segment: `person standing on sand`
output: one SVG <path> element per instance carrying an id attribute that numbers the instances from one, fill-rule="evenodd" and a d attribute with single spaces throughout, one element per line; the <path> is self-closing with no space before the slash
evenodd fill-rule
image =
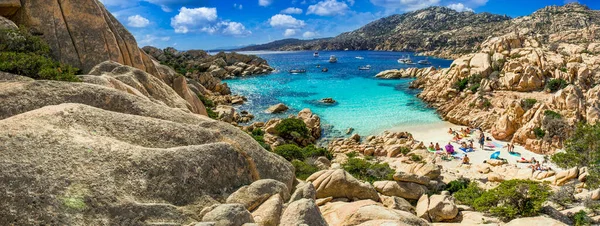
<path id="1" fill-rule="evenodd" d="M 479 140 L 480 148 L 483 150 L 484 149 L 485 137 L 483 132 L 481 132 Z"/>

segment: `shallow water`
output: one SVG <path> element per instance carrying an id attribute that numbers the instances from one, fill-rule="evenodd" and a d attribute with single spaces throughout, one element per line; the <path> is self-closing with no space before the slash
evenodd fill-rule
<path id="1" fill-rule="evenodd" d="M 374 135 L 393 127 L 437 123 L 441 121 L 433 109 L 429 108 L 426 104 L 416 97 L 419 91 L 408 88 L 412 79 L 392 80 L 385 80 L 374 78 L 377 73 L 384 70 L 404 68 L 410 66 L 397 63 L 397 59 L 409 53 L 364 51 L 320 52 L 321 57 L 315 58 L 311 52 L 277 52 L 253 53 L 267 60 L 277 71 L 269 75 L 246 78 L 240 78 L 226 81 L 230 86 L 233 93 L 244 95 L 250 100 L 243 105 L 237 107 L 242 110 L 247 110 L 256 116 L 255 120 L 265 121 L 274 116 L 263 111 L 270 106 L 279 103 L 284 103 L 293 110 L 276 116 L 285 117 L 289 114 L 294 114 L 307 107 L 320 116 L 323 122 L 330 125 L 329 134 L 338 134 L 350 127 L 354 128 L 356 133 L 363 135 Z M 452 61 L 442 59 L 428 58 L 434 66 L 449 67 Z M 338 102 L 333 105 L 322 105 L 318 100 L 329 96 Z M 308 70 L 306 74 L 289 74 L 287 70 L 299 68 Z M 328 63 L 329 55 L 336 55 L 338 63 L 332 64 Z M 368 71 L 359 71 L 358 66 L 371 65 L 372 69 Z M 424 57 L 410 56 L 416 62 Z M 320 72 L 324 67 L 328 68 L 329 72 Z M 363 56 L 364 60 L 356 59 L 357 56 Z M 409 67 L 422 67 L 417 64 Z M 316 68 L 320 64 L 322 68 Z"/>

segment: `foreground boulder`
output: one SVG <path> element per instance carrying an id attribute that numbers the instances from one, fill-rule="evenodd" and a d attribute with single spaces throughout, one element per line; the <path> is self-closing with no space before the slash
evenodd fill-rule
<path id="1" fill-rule="evenodd" d="M 345 171 L 341 169 L 335 170 L 325 170 L 315 173 L 305 180 L 312 183 L 316 189 L 316 198 L 323 198 L 331 197 L 335 198 L 346 198 L 351 200 L 370 199 L 376 201 L 380 200 L 379 199 L 377 192 L 369 183 L 361 182 Z"/>
<path id="2" fill-rule="evenodd" d="M 513 220 L 504 225 L 507 226 L 518 226 L 522 225 L 533 226 L 564 226 L 568 225 L 561 222 L 547 217 L 539 216 L 537 217 L 521 218 Z"/>
<path id="3" fill-rule="evenodd" d="M 243 205 L 239 204 L 222 204 L 220 205 L 215 205 L 206 208 L 201 212 L 205 213 L 202 219 L 203 222 L 212 222 L 217 225 L 228 226 L 241 226 L 246 223 L 254 223 L 251 213 L 247 211 Z"/>
<path id="4" fill-rule="evenodd" d="M 279 194 L 274 195 L 258 207 L 257 209 L 252 212 L 252 216 L 255 222 L 263 226 L 275 226 L 279 225 L 280 218 L 283 210 L 283 200 Z"/>
<path id="5" fill-rule="evenodd" d="M 355 202 L 348 203 L 346 202 L 330 202 L 321 207 L 322 212 L 329 225 L 338 225 L 342 226 L 351 225 L 430 225 L 425 221 L 408 212 L 387 208 L 381 204 L 370 200 L 362 200 Z"/>
<path id="6" fill-rule="evenodd" d="M 314 200 L 308 199 L 301 199 L 290 203 L 282 215 L 280 225 L 301 225 L 303 224 L 313 226 L 328 226 L 319 209 L 316 205 Z"/>
<path id="7" fill-rule="evenodd" d="M 380 193 L 387 196 L 396 196 L 401 197 L 407 199 L 416 200 L 424 194 L 425 194 L 429 191 L 426 186 L 415 183 L 408 182 L 386 181 L 378 181 L 374 183 L 375 189 Z"/>
<path id="8" fill-rule="evenodd" d="M 167 222 L 178 224 L 190 221 L 190 216 L 184 213 L 203 208 L 215 203 L 212 196 L 224 200 L 223 194 L 228 194 L 261 178 L 272 178 L 290 187 L 294 179 L 292 165 L 284 159 L 265 151 L 247 135 L 234 127 L 207 118 L 162 106 L 126 93 L 121 100 L 130 100 L 119 107 L 103 104 L 113 112 L 81 104 L 65 104 L 45 107 L 17 115 L 12 114 L 44 103 L 31 104 L 32 97 L 21 98 L 21 106 L 12 105 L 11 98 L 1 98 L 6 105 L 2 109 L 0 124 L 0 157 L 0 200 L 5 200 L 0 206 L 0 224 L 26 225 L 31 224 L 91 225 L 106 224 L 149 224 L 155 222 Z M 118 95 L 99 94 L 106 98 L 93 98 L 97 93 L 88 93 L 88 97 L 82 96 L 76 97 L 93 99 L 99 102 L 118 100 Z M 41 82 L 36 85 L 61 87 L 65 83 L 53 82 Z M 0 82 L 2 96 L 12 89 L 5 88 L 6 83 Z M 23 84 L 10 83 L 9 87 L 20 89 Z M 38 95 L 52 95 L 55 93 L 34 92 Z M 125 114 L 114 111 L 122 109 L 132 114 Z M 97 91 L 102 91 L 103 87 L 97 86 Z M 84 87 L 90 84 L 75 84 Z M 30 92 L 23 92 L 21 96 L 26 95 Z"/>
<path id="9" fill-rule="evenodd" d="M 419 200 L 417 204 L 416 211 L 418 216 L 431 222 L 441 222 L 451 220 L 455 218 L 458 214 L 458 207 L 455 205 L 453 197 L 446 195 L 433 195 L 429 198 L 425 193 Z"/>
<path id="10" fill-rule="evenodd" d="M 247 186 L 242 187 L 228 197 L 226 203 L 238 203 L 242 204 L 250 211 L 254 210 L 257 207 L 272 196 L 278 194 L 284 201 L 290 198 L 288 187 L 285 184 L 276 180 L 270 179 L 265 179 L 261 180 L 258 180 Z"/>

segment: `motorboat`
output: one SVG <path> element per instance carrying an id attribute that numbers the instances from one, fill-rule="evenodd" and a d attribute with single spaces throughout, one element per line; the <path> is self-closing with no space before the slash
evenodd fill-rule
<path id="1" fill-rule="evenodd" d="M 329 71 L 328 68 L 324 68 L 320 71 L 324 72 L 328 72 Z"/>
<path id="2" fill-rule="evenodd" d="M 408 56 L 406 56 L 402 58 L 398 59 L 398 63 L 412 65 L 416 64 L 411 60 L 410 56 L 406 55 Z"/>
<path id="3" fill-rule="evenodd" d="M 289 73 L 293 74 L 297 74 L 306 73 L 306 70 L 304 69 L 291 69 L 293 70 L 289 70 Z"/>
<path id="4" fill-rule="evenodd" d="M 334 55 L 331 55 L 329 61 L 329 63 L 337 63 L 338 60 L 337 59 Z"/>
<path id="5" fill-rule="evenodd" d="M 314 52 L 313 57 L 319 57 L 319 52 Z"/>
<path id="6" fill-rule="evenodd" d="M 423 65 L 429 65 L 433 64 L 429 61 L 428 62 L 428 58 L 424 59 L 426 60 L 422 60 L 418 61 L 418 64 Z"/>
<path id="7" fill-rule="evenodd" d="M 356 58 L 357 59 L 362 60 L 365 58 L 361 56 L 358 56 L 354 58 Z"/>
<path id="8" fill-rule="evenodd" d="M 371 70 L 371 65 L 365 65 L 367 66 L 362 66 L 357 69 L 361 70 Z"/>

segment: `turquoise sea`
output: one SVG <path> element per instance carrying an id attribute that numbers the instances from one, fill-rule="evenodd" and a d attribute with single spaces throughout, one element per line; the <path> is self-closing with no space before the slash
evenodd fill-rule
<path id="1" fill-rule="evenodd" d="M 250 52 L 267 60 L 276 71 L 270 75 L 226 80 L 234 94 L 246 95 L 248 102 L 236 108 L 248 111 L 256 116 L 255 120 L 265 121 L 274 116 L 263 111 L 270 106 L 279 103 L 284 103 L 292 109 L 276 117 L 286 117 L 290 114 L 294 114 L 305 108 L 309 108 L 321 117 L 327 136 L 339 136 L 350 127 L 354 128 L 356 133 L 363 135 L 373 135 L 378 134 L 387 129 L 403 125 L 410 126 L 440 122 L 441 120 L 434 110 L 416 97 L 419 91 L 408 88 L 412 79 L 392 80 L 385 80 L 374 78 L 376 74 L 384 70 L 397 69 L 410 66 L 397 63 L 399 57 L 409 54 L 415 62 L 426 58 L 402 52 L 352 51 L 320 52 L 320 58 L 313 57 L 313 52 L 304 51 L 300 52 Z M 452 61 L 442 59 L 428 58 L 433 66 L 449 67 Z M 323 105 L 318 100 L 329 96 L 338 102 L 334 105 Z M 306 69 L 307 74 L 291 74 L 287 71 L 297 68 Z M 338 59 L 338 63 L 330 64 L 328 60 L 330 55 L 335 55 Z M 371 65 L 373 69 L 366 71 L 359 71 L 358 66 Z M 330 72 L 320 72 L 324 67 L 328 68 Z M 424 67 L 419 65 L 411 65 L 410 67 Z M 364 59 L 357 59 L 358 55 Z M 316 68 L 320 64 L 322 68 Z"/>

